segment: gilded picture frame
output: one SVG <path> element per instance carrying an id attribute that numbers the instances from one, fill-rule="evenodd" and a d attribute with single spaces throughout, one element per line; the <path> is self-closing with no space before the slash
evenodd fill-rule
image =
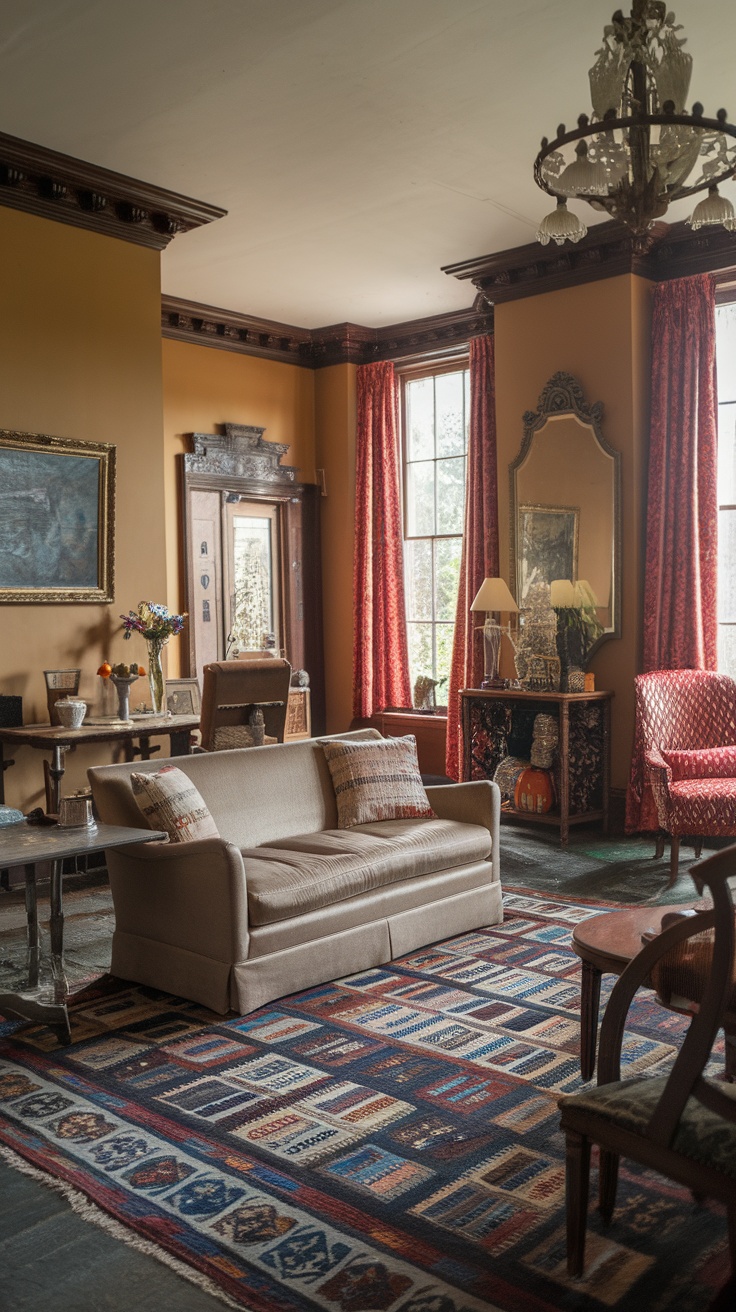
<path id="1" fill-rule="evenodd" d="M 532 585 L 538 582 L 550 583 L 555 579 L 577 580 L 579 523 L 580 513 L 579 507 L 540 505 L 520 505 L 518 509 L 518 577 L 519 605 L 522 609 L 527 603 L 527 595 Z"/>
<path id="2" fill-rule="evenodd" d="M 0 603 L 102 603 L 114 601 L 115 491 L 115 445 L 0 429 Z"/>

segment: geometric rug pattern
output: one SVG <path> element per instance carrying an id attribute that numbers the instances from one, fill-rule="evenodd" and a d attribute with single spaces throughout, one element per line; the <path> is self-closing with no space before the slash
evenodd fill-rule
<path id="1" fill-rule="evenodd" d="M 42 1171 L 55 1175 L 128 1228 L 208 1277 L 234 1303 L 257 1312 L 493 1312 L 541 1312 L 555 1308 L 703 1312 L 728 1276 L 725 1214 L 716 1203 L 696 1203 L 686 1190 L 623 1161 L 614 1222 L 605 1230 L 591 1209 L 584 1279 L 569 1282 L 565 1273 L 564 1153 L 556 1097 L 581 1087 L 579 1060 L 580 961 L 570 949 L 571 929 L 601 908 L 509 893 L 502 924 L 417 951 L 396 962 L 291 996 L 249 1015 L 228 1020 L 150 989 L 132 987 L 88 999 L 73 1012 L 73 1045 L 62 1050 L 43 1027 L 12 1028 L 0 1041 L 0 1143 Z M 635 1000 L 624 1045 L 624 1075 L 666 1071 L 685 1024 L 642 991 Z M 614 981 L 603 977 L 603 1003 Z"/>

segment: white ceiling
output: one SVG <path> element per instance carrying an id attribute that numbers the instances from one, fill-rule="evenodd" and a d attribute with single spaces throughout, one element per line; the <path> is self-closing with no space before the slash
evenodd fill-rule
<path id="1" fill-rule="evenodd" d="M 472 289 L 440 272 L 441 265 L 529 242 L 550 202 L 533 183 L 532 165 L 541 137 L 590 108 L 586 76 L 615 0 L 3 0 L 0 4 L 0 130 L 228 209 L 227 218 L 175 239 L 163 256 L 163 289 L 171 295 L 307 327 L 348 320 L 374 327 L 470 305 Z M 713 113 L 722 104 L 736 117 L 733 53 L 736 13 L 732 0 L 674 0 L 695 62 L 691 96 Z"/>

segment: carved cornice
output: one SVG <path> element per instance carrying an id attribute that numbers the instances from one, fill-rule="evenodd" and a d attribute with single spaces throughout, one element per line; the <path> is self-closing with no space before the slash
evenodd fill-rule
<path id="1" fill-rule="evenodd" d="M 694 233 L 684 222 L 671 225 L 658 223 L 644 236 L 636 236 L 620 224 L 611 222 L 597 226 L 577 245 L 543 247 L 536 243 L 446 266 L 443 272 L 462 280 L 470 280 L 480 293 L 475 305 L 497 304 L 623 274 L 636 274 L 653 281 L 663 281 L 703 272 L 723 272 L 724 277 L 736 270 L 736 236 L 721 228 L 706 228 Z"/>
<path id="2" fill-rule="evenodd" d="M 222 425 L 224 431 L 216 434 L 192 433 L 194 451 L 184 455 L 185 474 L 218 475 L 255 480 L 264 483 L 294 483 L 298 468 L 280 464 L 281 457 L 289 451 L 289 445 L 267 441 L 263 439 L 264 428 L 230 423 Z"/>
<path id="3" fill-rule="evenodd" d="M 346 323 L 310 330 L 165 296 L 162 300 L 162 333 L 164 337 L 294 364 L 315 369 L 343 363 L 363 364 L 381 360 L 441 355 L 467 343 L 470 337 L 493 332 L 493 312 L 491 307 L 458 311 L 379 328 L 372 328 Z"/>
<path id="4" fill-rule="evenodd" d="M 0 204 L 155 249 L 163 249 L 174 236 L 224 216 L 225 210 L 65 155 L 0 132 Z"/>

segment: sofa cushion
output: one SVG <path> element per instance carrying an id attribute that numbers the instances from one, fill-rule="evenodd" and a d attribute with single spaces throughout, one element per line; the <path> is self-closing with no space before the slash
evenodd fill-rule
<path id="1" fill-rule="evenodd" d="M 254 926 L 268 924 L 298 916 L 392 883 L 489 858 L 492 838 L 484 826 L 434 818 L 426 820 L 395 820 L 300 835 L 244 851 L 249 919 Z"/>
<path id="2" fill-rule="evenodd" d="M 736 745 L 687 750 L 681 749 L 662 749 L 662 756 L 671 769 L 674 782 L 689 779 L 724 778 L 736 778 Z"/>
<path id="3" fill-rule="evenodd" d="M 165 830 L 171 842 L 183 843 L 211 837 L 219 837 L 218 829 L 207 806 L 198 790 L 184 772 L 174 766 L 168 765 L 154 773 L 131 773 L 130 780 L 135 800 L 150 828 Z"/>
<path id="4" fill-rule="evenodd" d="M 322 744 L 334 786 L 338 815 L 338 827 L 342 829 L 374 822 L 408 818 L 428 818 L 434 816 L 419 771 L 415 736 L 407 735 L 403 737 L 376 740 L 372 742 L 324 740 Z"/>

